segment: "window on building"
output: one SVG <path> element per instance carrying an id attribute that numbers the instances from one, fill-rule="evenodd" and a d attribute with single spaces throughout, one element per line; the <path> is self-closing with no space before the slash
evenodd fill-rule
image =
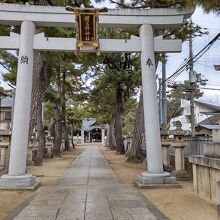
<path id="1" fill-rule="evenodd" d="M 3 121 L 4 117 L 4 113 L 2 112 L 0 112 L 0 121 Z"/>
<path id="2" fill-rule="evenodd" d="M 6 113 L 5 111 L 5 121 L 11 121 L 11 111 L 7 111 Z"/>

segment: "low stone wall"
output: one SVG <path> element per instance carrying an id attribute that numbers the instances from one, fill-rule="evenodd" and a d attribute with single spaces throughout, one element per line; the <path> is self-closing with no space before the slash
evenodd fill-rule
<path id="1" fill-rule="evenodd" d="M 212 158 L 204 156 L 189 156 L 189 162 L 192 163 L 193 171 L 193 184 L 195 192 L 199 194 L 202 197 L 215 203 L 216 203 L 216 182 L 220 180 L 220 158 Z"/>

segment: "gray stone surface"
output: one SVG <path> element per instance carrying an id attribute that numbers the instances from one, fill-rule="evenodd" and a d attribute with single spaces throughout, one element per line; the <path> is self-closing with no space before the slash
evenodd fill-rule
<path id="1" fill-rule="evenodd" d="M 216 158 L 208 157 L 201 155 L 198 155 L 194 156 L 189 156 L 188 159 L 189 157 L 189 162 L 195 164 L 207 167 L 214 168 L 219 170 L 220 168 L 220 158 Z"/>
<path id="2" fill-rule="evenodd" d="M 97 146 L 93 145 L 88 145 L 82 154 L 77 158 L 66 172 L 62 179 L 53 187 L 45 187 L 39 190 L 37 196 L 13 219 L 18 220 L 98 220 L 147 220 L 166 219 L 165 217 L 161 219 L 161 212 L 158 218 L 158 209 L 152 210 L 152 204 L 150 209 L 149 204 L 144 200 L 140 193 L 135 187 L 121 183 L 113 171 L 103 157 Z"/>
<path id="3" fill-rule="evenodd" d="M 18 176 L 8 175 L 10 174 L 5 174 L 0 177 L 0 189 L 7 190 L 34 190 L 39 187 L 40 183 L 36 182 L 36 178 L 33 176 L 29 174 L 22 175 Z"/>
<path id="4" fill-rule="evenodd" d="M 159 185 L 167 185 L 173 184 L 175 187 L 176 181 L 175 177 L 172 177 L 169 172 L 155 173 L 151 173 L 147 171 L 144 171 L 139 175 L 137 180 L 136 181 L 136 186 L 139 188 L 141 188 L 142 185 L 148 187 L 146 186 L 151 186 L 155 185 L 156 188 Z"/>

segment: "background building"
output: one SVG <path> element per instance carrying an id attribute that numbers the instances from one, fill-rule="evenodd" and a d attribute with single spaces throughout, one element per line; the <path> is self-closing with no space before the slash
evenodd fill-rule
<path id="1" fill-rule="evenodd" d="M 4 130 L 5 131 L 10 129 L 11 128 L 12 112 L 13 104 L 13 100 L 10 96 L 7 96 L 3 97 L 0 101 L 0 130 Z"/>

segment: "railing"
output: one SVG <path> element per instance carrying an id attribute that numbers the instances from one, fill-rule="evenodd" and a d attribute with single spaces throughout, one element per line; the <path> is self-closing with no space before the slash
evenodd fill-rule
<path id="1" fill-rule="evenodd" d="M 187 157 L 190 155 L 202 155 L 203 153 L 203 145 L 204 143 L 208 143 L 212 141 L 212 138 L 208 136 L 203 136 L 205 137 L 185 137 L 185 141 L 188 145 L 188 146 L 184 148 L 184 156 Z M 169 153 L 171 156 L 175 156 L 175 150 L 172 146 L 171 148 L 170 146 Z M 172 139 L 169 141 L 172 142 Z"/>
<path id="2" fill-rule="evenodd" d="M 188 157 L 190 155 L 202 155 L 203 153 L 203 143 L 207 143 L 212 142 L 212 137 L 207 136 L 195 137 L 194 138 L 189 136 L 190 137 L 185 137 L 185 141 L 188 145 L 188 146 L 184 148 L 184 153 L 185 157 Z M 132 137 L 126 137 L 124 140 L 125 152 L 126 152 L 130 149 L 132 141 Z M 169 153 L 171 156 L 175 156 L 175 149 L 172 147 L 169 148 Z M 146 143 L 143 143 L 142 146 L 142 152 L 146 153 Z M 170 139 L 170 143 L 172 143 L 173 139 Z"/>

